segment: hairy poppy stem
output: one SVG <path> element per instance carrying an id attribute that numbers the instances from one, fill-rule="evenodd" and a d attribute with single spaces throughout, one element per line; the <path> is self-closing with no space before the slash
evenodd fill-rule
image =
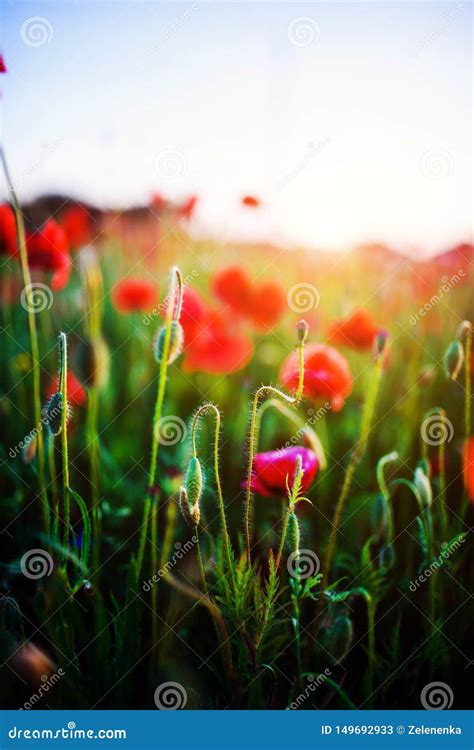
<path id="1" fill-rule="evenodd" d="M 65 333 L 61 332 L 59 336 L 59 355 L 60 359 L 59 370 L 59 387 L 61 395 L 61 435 L 63 486 L 64 536 L 64 546 L 69 549 L 70 506 L 70 489 L 67 432 L 68 405 L 67 396 L 67 338 Z"/>
<path id="2" fill-rule="evenodd" d="M 346 471 L 342 488 L 338 500 L 332 521 L 332 525 L 322 571 L 321 591 L 324 592 L 329 583 L 330 568 L 336 545 L 336 537 L 338 533 L 342 516 L 350 491 L 355 470 L 363 455 L 367 444 L 383 367 L 383 356 L 378 356 L 375 361 L 372 377 L 364 407 L 359 437 L 350 458 L 349 464 Z M 318 601 L 316 612 L 316 622 L 319 618 L 323 604 L 323 596 L 321 595 Z"/>
<path id="3" fill-rule="evenodd" d="M 472 327 L 467 334 L 465 342 L 465 406 L 464 410 L 465 432 L 465 437 L 468 438 L 471 434 L 471 378 L 472 342 Z"/>
<path id="4" fill-rule="evenodd" d="M 198 564 L 202 581 L 203 589 L 205 594 L 209 599 L 209 594 L 208 589 L 205 572 L 200 546 L 199 535 L 199 530 L 197 524 L 194 528 L 194 535 L 197 541 L 196 544 Z"/>
<path id="5" fill-rule="evenodd" d="M 193 418 L 191 434 L 193 456 L 197 458 L 196 439 L 197 427 L 200 419 L 207 413 L 212 411 L 214 413 L 216 425 L 215 430 L 213 455 L 214 465 L 214 469 L 218 498 L 220 516 L 223 533 L 225 550 L 232 586 L 235 592 L 235 582 L 233 570 L 231 545 L 227 526 L 220 474 L 219 465 L 219 446 L 221 426 L 221 415 L 219 410 L 214 404 L 208 403 L 198 408 Z"/>
<path id="6" fill-rule="evenodd" d="M 33 293 L 27 253 L 24 220 L 14 186 L 10 176 L 3 147 L 0 150 L 3 168 L 9 190 L 15 216 L 20 263 L 24 287 L 26 295 L 26 301 L 32 367 L 33 387 L 34 420 L 36 426 L 41 425 L 41 400 L 38 338 L 33 298 Z M 50 511 L 45 479 L 45 462 L 44 441 L 41 427 L 37 432 L 38 473 L 44 530 L 48 538 L 50 533 Z"/>
<path id="7" fill-rule="evenodd" d="M 255 393 L 252 406 L 249 437 L 249 458 L 247 476 L 245 504 L 244 519 L 244 527 L 247 561 L 250 566 L 251 563 L 251 551 L 250 522 L 252 499 L 252 493 L 251 488 L 253 464 L 258 442 L 259 429 L 258 426 L 258 415 L 260 399 L 265 396 L 275 396 L 292 405 L 297 405 L 301 399 L 303 393 L 304 383 L 304 351 L 305 337 L 300 337 L 298 344 L 299 366 L 299 377 L 297 391 L 295 396 L 290 396 L 279 389 L 272 386 L 261 386 Z"/>
<path id="8" fill-rule="evenodd" d="M 144 504 L 143 518 L 140 533 L 140 539 L 136 567 L 137 577 L 139 577 L 142 569 L 146 538 L 149 519 L 151 527 L 151 562 L 152 574 L 155 574 L 158 562 L 158 551 L 157 547 L 158 531 L 158 501 L 152 502 L 152 498 L 156 477 L 157 463 L 159 447 L 159 432 L 166 387 L 172 324 L 173 320 L 177 320 L 176 315 L 180 313 L 183 288 L 181 272 L 177 267 L 172 267 L 170 271 L 169 296 L 166 315 L 164 339 L 158 379 L 158 387 L 153 419 L 153 433 L 149 475 L 146 498 Z M 152 587 L 152 637 L 155 642 L 157 634 L 156 610 L 157 600 L 157 587 Z"/>

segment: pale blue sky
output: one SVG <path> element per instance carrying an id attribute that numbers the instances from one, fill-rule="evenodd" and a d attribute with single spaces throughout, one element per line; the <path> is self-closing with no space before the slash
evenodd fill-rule
<path id="1" fill-rule="evenodd" d="M 4 142 L 20 194 L 26 199 L 43 190 L 63 190 L 106 205 L 142 201 L 155 189 L 177 198 L 197 191 L 201 198 L 195 229 L 338 249 L 359 241 L 383 240 L 405 250 L 434 251 L 470 236 L 472 191 L 471 3 L 286 3 L 214 3 L 186 2 L 4 2 L 2 44 L 9 73 L 2 78 Z M 238 197 L 247 192 L 259 194 L 266 204 L 257 217 L 239 208 Z M 32 25 L 34 17 L 40 17 L 39 38 Z"/>

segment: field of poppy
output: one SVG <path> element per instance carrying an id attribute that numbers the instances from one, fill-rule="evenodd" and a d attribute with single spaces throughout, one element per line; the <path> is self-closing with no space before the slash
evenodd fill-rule
<path id="1" fill-rule="evenodd" d="M 156 193 L 147 206 L 108 213 L 57 195 L 19 206 L 4 163 L 10 190 L 0 208 L 1 402 L 1 518 L 0 627 L 3 708 L 200 708 L 267 709 L 467 707 L 472 674 L 472 597 L 468 563 L 474 496 L 474 438 L 472 434 L 472 245 L 458 245 L 429 260 L 414 260 L 382 245 L 368 245 L 337 254 L 197 237 L 188 228 L 198 200 L 194 195 L 178 204 Z M 241 212 L 259 212 L 262 198 L 242 196 Z"/>

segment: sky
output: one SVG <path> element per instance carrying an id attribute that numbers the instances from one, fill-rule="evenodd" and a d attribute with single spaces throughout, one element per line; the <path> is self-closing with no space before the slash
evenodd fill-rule
<path id="1" fill-rule="evenodd" d="M 2 48 L 9 73 L 2 77 L 2 138 L 19 195 L 24 201 L 46 191 L 65 192 L 107 207 L 147 202 L 153 190 L 178 200 L 196 192 L 200 198 L 194 231 L 228 238 L 267 239 L 278 243 L 337 250 L 362 242 L 384 241 L 404 253 L 431 254 L 472 237 L 472 5 L 468 2 L 435 3 L 391 2 L 183 2 L 26 2 L 7 0 L 2 5 Z M 244 193 L 260 196 L 263 209 L 251 213 L 238 202 Z"/>

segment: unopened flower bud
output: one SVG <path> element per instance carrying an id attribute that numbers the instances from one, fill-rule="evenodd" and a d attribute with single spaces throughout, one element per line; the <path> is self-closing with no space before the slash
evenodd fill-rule
<path id="1" fill-rule="evenodd" d="M 428 477 L 420 466 L 418 466 L 415 471 L 414 478 L 414 484 L 422 500 L 425 507 L 429 507 L 431 504 L 433 499 L 433 495 L 430 481 Z"/>
<path id="2" fill-rule="evenodd" d="M 178 358 L 182 351 L 184 340 L 184 333 L 181 325 L 178 321 L 174 320 L 171 323 L 169 345 L 168 364 L 170 364 Z M 159 364 L 162 360 L 165 340 L 166 336 L 166 326 L 162 326 L 155 338 L 154 347 L 155 358 Z"/>
<path id="3" fill-rule="evenodd" d="M 195 528 L 199 524 L 200 518 L 200 510 L 199 503 L 195 503 L 193 507 L 189 504 L 185 487 L 181 487 L 179 497 L 179 505 L 183 516 L 186 522 L 191 528 Z"/>
<path id="4" fill-rule="evenodd" d="M 309 326 L 306 321 L 302 319 L 297 323 L 296 327 L 298 339 L 299 343 L 305 343 L 309 332 Z"/>
<path id="5" fill-rule="evenodd" d="M 453 340 L 449 345 L 444 356 L 444 365 L 447 377 L 455 381 L 463 365 L 464 359 L 464 351 L 462 345 L 459 340 Z"/>
<path id="6" fill-rule="evenodd" d="M 190 460 L 186 474 L 185 481 L 185 488 L 189 504 L 192 506 L 199 502 L 201 498 L 203 486 L 203 475 L 200 461 L 197 457 L 193 456 Z"/>
<path id="7" fill-rule="evenodd" d="M 298 554 L 300 549 L 300 532 L 299 523 L 296 515 L 293 511 L 289 516 L 288 523 L 288 537 L 290 545 L 292 552 Z"/>
<path id="8" fill-rule="evenodd" d="M 389 333 L 385 329 L 381 329 L 377 334 L 374 341 L 374 353 L 376 359 L 385 354 L 388 348 L 389 337 L 390 339 Z"/>
<path id="9" fill-rule="evenodd" d="M 43 411 L 43 416 L 49 430 L 52 435 L 57 436 L 61 433 L 62 428 L 63 406 L 63 402 L 62 393 L 59 391 L 52 395 Z M 68 402 L 66 405 L 66 421 L 69 419 L 71 412 Z"/>
<path id="10" fill-rule="evenodd" d="M 472 323 L 467 320 L 463 320 L 458 327 L 455 335 L 456 339 L 462 342 L 471 334 L 472 330 Z"/>

